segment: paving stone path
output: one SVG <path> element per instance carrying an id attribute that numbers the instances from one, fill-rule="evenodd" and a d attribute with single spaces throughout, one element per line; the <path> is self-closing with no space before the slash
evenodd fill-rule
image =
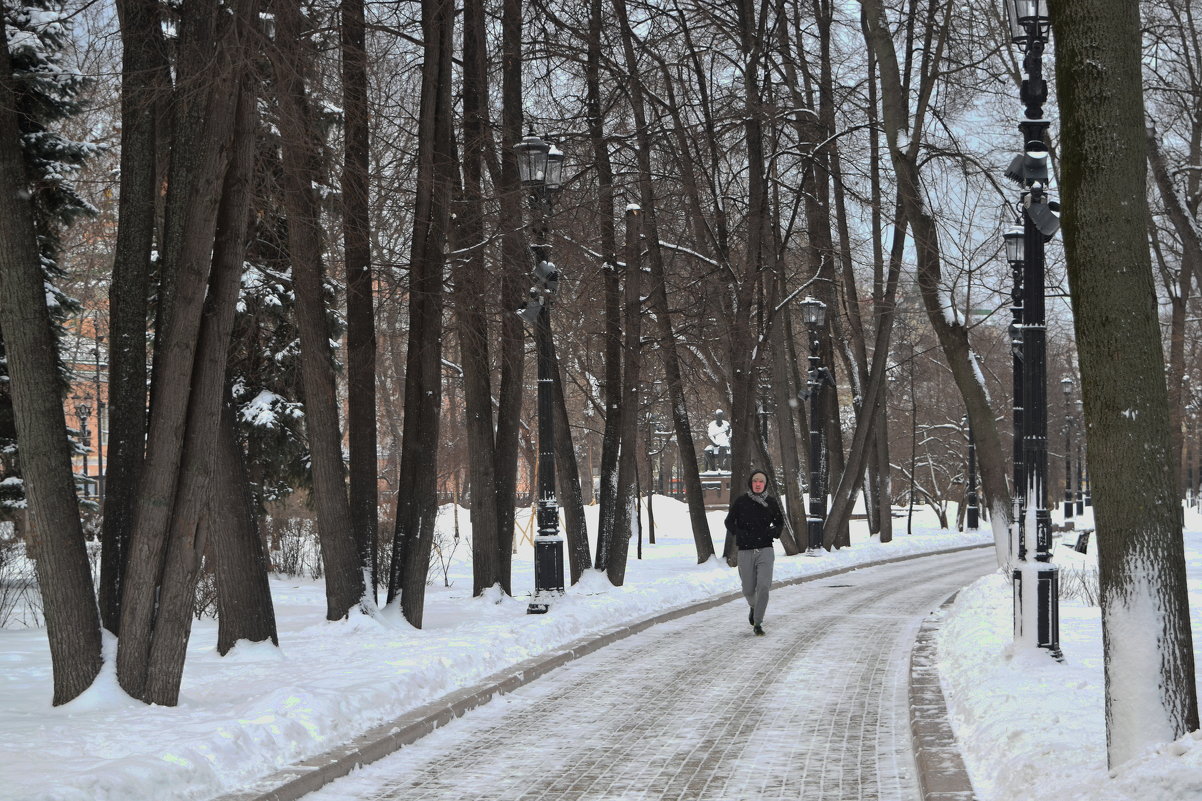
<path id="1" fill-rule="evenodd" d="M 907 689 L 910 650 L 922 619 L 951 593 L 994 568 L 992 549 L 930 557 L 872 568 L 774 590 L 764 624 L 768 636 L 754 637 L 741 601 L 659 625 L 574 662 L 439 729 L 422 740 L 306 797 L 309 801 L 497 801 L 634 801 L 638 800 L 725 801 L 799 799 L 806 801 L 912 801 L 919 797 L 908 720 Z"/>

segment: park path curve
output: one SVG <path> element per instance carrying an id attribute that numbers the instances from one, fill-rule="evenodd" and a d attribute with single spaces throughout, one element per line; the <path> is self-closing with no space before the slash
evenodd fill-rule
<path id="1" fill-rule="evenodd" d="M 806 801 L 911 801 L 920 797 L 911 739 L 908 699 L 910 651 L 921 623 L 950 594 L 996 567 L 992 549 L 977 549 L 870 567 L 773 590 L 764 626 L 768 636 L 753 637 L 741 599 L 661 624 L 574 661 L 471 712 L 377 762 L 306 797 L 307 801 L 494 801 L 624 801 L 672 799 L 695 801 L 802 799 Z"/>

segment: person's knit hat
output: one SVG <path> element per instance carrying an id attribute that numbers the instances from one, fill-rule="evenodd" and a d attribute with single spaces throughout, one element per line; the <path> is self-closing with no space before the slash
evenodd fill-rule
<path id="1" fill-rule="evenodd" d="M 752 490 L 752 481 L 756 475 L 763 475 L 766 483 L 766 490 L 769 483 L 770 484 L 768 475 L 765 470 L 757 469 L 753 469 L 750 473 L 748 478 L 747 485 L 749 490 Z"/>

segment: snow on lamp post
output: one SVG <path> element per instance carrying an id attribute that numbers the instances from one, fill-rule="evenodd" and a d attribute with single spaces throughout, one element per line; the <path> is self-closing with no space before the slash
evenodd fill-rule
<path id="1" fill-rule="evenodd" d="M 1047 480 L 1047 407 L 1046 384 L 1045 244 L 1059 228 L 1059 205 L 1049 199 L 1047 188 L 1050 176 L 1047 137 L 1049 123 L 1043 116 L 1043 105 L 1047 98 L 1047 85 L 1042 72 L 1042 55 L 1051 29 L 1046 0 L 1006 0 L 1010 38 L 1024 55 L 1023 66 L 1026 76 L 1019 91 L 1025 117 L 1018 126 L 1023 138 L 1023 151 L 1012 160 L 1004 175 L 1023 188 L 1020 202 L 1023 251 L 1021 347 L 1022 371 L 1022 482 L 1014 489 L 1023 496 L 1024 509 L 1019 519 L 1018 564 L 1014 571 L 1015 640 L 1042 647 L 1059 659 L 1058 572 L 1051 560 L 1051 527 Z M 1029 546 L 1034 545 L 1034 560 L 1028 559 Z"/>
<path id="2" fill-rule="evenodd" d="M 520 178 L 523 186 L 528 192 L 533 218 L 531 229 L 534 285 L 530 288 L 530 300 L 517 312 L 535 331 L 538 379 L 537 400 L 539 452 L 538 472 L 537 533 L 534 539 L 535 591 L 527 610 L 531 614 L 547 613 L 552 600 L 562 595 L 564 588 L 563 538 L 559 528 L 555 478 L 554 427 L 552 409 L 553 387 L 553 346 L 550 327 L 550 306 L 559 282 L 558 270 L 549 257 L 548 224 L 554 192 L 561 188 L 563 155 L 556 147 L 542 140 L 531 131 L 515 148 Z"/>
<path id="3" fill-rule="evenodd" d="M 821 419 L 820 392 L 823 383 L 831 382 L 829 371 L 822 367 L 820 351 L 822 330 L 825 323 L 826 304 L 816 299 L 807 296 L 800 304 L 803 320 L 807 326 L 810 342 L 809 368 L 807 392 L 810 402 L 810 433 L 809 466 L 810 470 L 809 509 L 807 520 L 807 555 L 817 555 L 823 544 L 823 530 L 826 516 L 825 483 L 825 458 L 823 428 Z"/>

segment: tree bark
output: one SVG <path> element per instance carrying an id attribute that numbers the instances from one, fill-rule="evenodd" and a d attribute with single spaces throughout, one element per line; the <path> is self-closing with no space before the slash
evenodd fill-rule
<path id="1" fill-rule="evenodd" d="M 1062 115 L 1062 187 L 1065 210 L 1062 221 L 1082 381 L 1090 476 L 1097 527 L 1106 686 L 1108 760 L 1114 768 L 1152 745 L 1172 741 L 1199 726 L 1180 512 L 1170 455 L 1168 403 L 1152 273 L 1145 230 L 1147 153 L 1141 80 L 1139 7 L 1116 0 L 1064 0 L 1056 5 L 1054 21 L 1057 95 Z"/>
<path id="2" fill-rule="evenodd" d="M 503 0 L 502 21 L 502 144 L 500 182 L 497 187 L 502 221 L 507 221 L 501 237 L 502 267 L 501 298 L 503 310 L 516 310 L 525 300 L 529 250 L 521 226 L 514 223 L 522 219 L 524 194 L 520 186 L 514 147 L 522 137 L 522 0 Z M 496 428 L 496 493 L 498 578 L 504 592 L 512 595 L 511 576 L 515 504 L 524 367 L 524 334 L 521 320 L 515 313 L 501 315 L 500 336 L 500 355 L 501 369 Z"/>
<path id="3" fill-rule="evenodd" d="M 269 561 L 258 526 L 243 454 L 236 434 L 235 407 L 227 396 L 223 408 L 216 446 L 215 485 L 206 522 L 211 528 L 211 553 L 213 557 L 217 591 L 218 631 L 217 650 L 224 656 L 238 641 L 261 642 L 269 639 L 278 646 L 277 629 L 269 582 Z"/>
<path id="4" fill-rule="evenodd" d="M 433 0 L 422 5 L 424 56 L 418 138 L 418 188 L 410 262 L 410 326 L 406 365 L 404 430 L 389 598 L 390 603 L 399 590 L 403 615 L 414 627 L 422 627 L 426 583 L 437 507 L 436 460 L 441 408 L 441 355 L 443 278 L 454 162 L 451 131 L 452 37 L 455 4 L 450 0 Z"/>
<path id="5" fill-rule="evenodd" d="M 109 417 L 99 599 L 100 613 L 105 627 L 117 635 L 120 629 L 121 597 L 137 485 L 140 477 L 148 419 L 147 414 L 146 328 L 148 309 L 150 259 L 155 226 L 157 142 L 156 100 L 170 87 L 156 0 L 121 0 L 117 3 L 123 44 L 122 81 L 121 179 L 114 264 L 109 293 L 110 318 Z"/>
<path id="6" fill-rule="evenodd" d="M 617 246 L 614 206 L 613 174 L 608 147 L 604 132 L 600 79 L 603 14 L 602 0 L 590 0 L 590 9 L 586 77 L 586 91 L 589 132 L 597 175 L 600 214 L 599 231 L 604 287 L 604 381 L 601 388 L 604 413 L 599 489 L 597 569 L 605 569 L 614 535 L 617 506 L 620 443 L 621 391 L 622 377 L 621 290 L 617 259 Z"/>
<path id="7" fill-rule="evenodd" d="M 497 454 L 493 415 L 486 297 L 490 290 L 485 255 L 483 165 L 484 149 L 492 144 L 488 128 L 488 88 L 484 6 L 481 0 L 465 0 L 463 28 L 464 77 L 463 82 L 463 200 L 458 222 L 463 255 L 454 262 L 458 342 L 463 370 L 466 429 L 470 459 L 473 584 L 474 596 L 501 582 L 500 556 L 498 531 Z M 514 316 L 507 308 L 501 315 Z"/>
<path id="8" fill-rule="evenodd" d="M 117 659 L 118 680 L 129 695 L 146 701 L 160 601 L 160 594 L 182 461 L 194 366 L 211 261 L 218 206 L 233 128 L 233 97 L 228 90 L 233 74 L 233 23 L 209 0 L 192 0 L 182 9 L 175 110 L 175 129 L 168 191 L 159 318 L 161 327 L 155 334 L 155 386 L 144 464 L 133 521 L 122 596 L 121 629 Z"/>
<path id="9" fill-rule="evenodd" d="M 614 586 L 623 586 L 630 541 L 636 520 L 638 499 L 637 486 L 638 396 L 640 368 L 641 252 L 641 210 L 636 206 L 629 206 L 625 215 L 625 259 L 623 305 L 624 343 L 620 412 L 620 445 L 614 529 L 611 553 L 606 565 L 607 575 Z"/>
<path id="10" fill-rule="evenodd" d="M 363 0 L 342 0 L 340 33 L 342 49 L 342 74 L 345 148 L 342 178 L 344 251 L 347 293 L 347 388 L 349 464 L 349 513 L 360 565 L 369 588 L 364 598 L 375 604 L 378 579 L 377 547 L 379 511 L 376 405 L 376 343 L 370 239 L 369 188 L 369 124 L 367 67 Z"/>
<path id="11" fill-rule="evenodd" d="M 207 536 L 217 515 L 216 508 L 228 502 L 213 491 L 217 449 L 212 445 L 220 439 L 227 359 L 245 259 L 253 168 L 258 96 L 252 81 L 244 74 L 253 62 L 251 52 L 235 52 L 234 82 L 242 84 L 234 94 L 237 102 L 223 111 L 232 115 L 236 142 L 225 178 L 217 219 L 210 281 L 194 364 L 178 485 L 169 528 L 166 559 L 156 611 L 143 700 L 166 706 L 176 706 L 195 604 L 196 587 L 207 546 Z M 258 3 L 249 3 L 238 20 L 241 41 L 252 39 L 251 32 L 258 23 Z"/>
<path id="12" fill-rule="evenodd" d="M 345 619 L 352 607 L 366 601 L 366 588 L 351 520 L 341 442 L 339 416 L 324 290 L 320 206 L 314 187 L 319 184 L 320 136 L 304 85 L 311 70 L 305 26 L 298 0 L 279 0 L 274 6 L 276 13 L 276 37 L 272 60 L 281 117 L 284 197 L 288 220 L 288 240 L 300 344 L 306 432 L 310 454 L 313 498 L 316 506 L 320 548 L 323 561 L 327 601 L 327 620 Z"/>
<path id="13" fill-rule="evenodd" d="M 45 283 L 28 195 L 18 190 L 28 186 L 16 112 L 17 105 L 4 20 L 0 17 L 0 107 L 0 211 L 0 327 L 5 345 L 13 407 L 31 524 L 26 534 L 43 603 L 54 682 L 53 704 L 58 705 L 71 701 L 90 686 L 102 667 L 100 624 L 74 488 L 70 451 L 65 431 L 55 339 L 46 299 Z"/>
<path id="14" fill-rule="evenodd" d="M 564 384 L 556 349 L 553 344 L 551 351 L 551 364 L 553 378 L 553 413 L 555 417 L 554 431 L 556 459 L 557 500 L 564 517 L 564 538 L 569 561 L 570 582 L 575 585 L 585 570 L 591 566 L 591 560 L 580 478 L 564 391 Z"/>

